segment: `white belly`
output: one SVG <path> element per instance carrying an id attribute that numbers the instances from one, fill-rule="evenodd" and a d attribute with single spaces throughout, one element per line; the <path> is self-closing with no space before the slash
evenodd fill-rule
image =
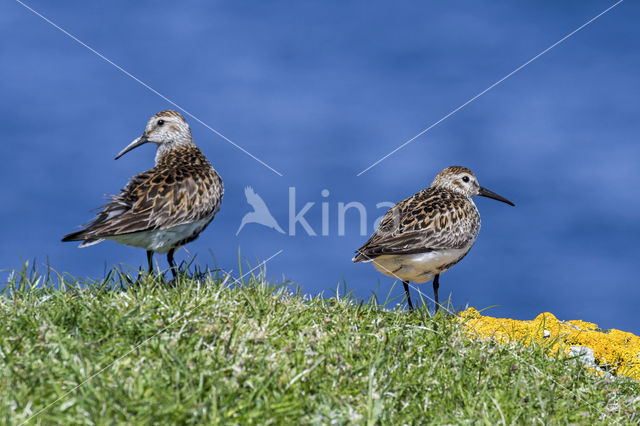
<path id="1" fill-rule="evenodd" d="M 194 222 L 175 226 L 170 228 L 138 232 L 109 237 L 108 238 L 122 244 L 143 248 L 158 253 L 166 253 L 173 248 L 177 248 L 179 242 L 192 236 L 200 233 L 207 225 L 210 221 L 210 217 Z"/>
<path id="2" fill-rule="evenodd" d="M 456 263 L 467 253 L 471 246 L 461 249 L 449 249 L 416 254 L 402 255 L 383 255 L 376 258 L 372 261 L 375 268 L 380 272 L 388 276 L 416 283 L 424 283 L 433 279 L 435 275 L 443 272 L 451 266 Z"/>

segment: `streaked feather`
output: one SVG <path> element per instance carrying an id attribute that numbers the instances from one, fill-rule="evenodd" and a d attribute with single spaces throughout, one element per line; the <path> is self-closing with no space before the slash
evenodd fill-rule
<path id="1" fill-rule="evenodd" d="M 379 227 L 365 244 L 358 250 L 354 262 L 368 261 L 382 255 L 395 254 L 414 254 L 445 249 L 458 249 L 466 247 L 477 237 L 480 227 L 480 217 L 474 203 L 464 195 L 441 188 L 435 187 L 430 187 L 400 202 L 386 213 L 381 222 Z"/>
<path id="2" fill-rule="evenodd" d="M 96 240 L 129 233 L 170 228 L 174 226 L 197 221 L 215 214 L 219 209 L 223 194 L 223 184 L 221 178 L 195 144 L 178 147 L 160 158 L 156 166 L 135 176 L 131 180 L 119 194 L 112 197 L 112 201 L 102 207 L 95 220 L 88 224 L 85 229 L 65 236 L 63 241 L 84 240 L 83 247 L 97 242 Z"/>

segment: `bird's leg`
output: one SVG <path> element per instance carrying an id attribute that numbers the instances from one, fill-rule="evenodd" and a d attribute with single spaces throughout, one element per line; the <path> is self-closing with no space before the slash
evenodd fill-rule
<path id="1" fill-rule="evenodd" d="M 174 255 L 175 249 L 170 249 L 167 255 L 167 259 L 171 269 L 173 275 L 173 279 L 175 280 L 177 276 L 177 268 L 174 259 Z"/>
<path id="2" fill-rule="evenodd" d="M 147 255 L 148 265 L 148 273 L 151 274 L 153 270 L 153 264 L 152 260 L 153 256 L 153 251 L 148 250 L 146 251 Z M 139 287 L 142 282 L 144 271 L 142 267 L 139 270 L 139 272 L 138 277 L 136 281 L 136 285 Z"/>
<path id="3" fill-rule="evenodd" d="M 403 281 L 403 285 L 406 293 L 407 299 L 408 304 L 411 311 L 412 310 L 413 312 L 413 307 L 412 302 L 410 297 L 409 286 L 409 281 Z"/>
<path id="4" fill-rule="evenodd" d="M 153 270 L 153 260 L 152 262 L 153 255 L 153 251 L 149 250 L 147 250 L 146 254 L 147 252 L 148 268 L 149 274 L 151 274 Z"/>
<path id="5" fill-rule="evenodd" d="M 434 313 L 438 311 L 439 307 L 438 291 L 439 285 L 439 274 L 436 274 L 433 280 L 434 297 L 435 303 L 435 311 Z"/>

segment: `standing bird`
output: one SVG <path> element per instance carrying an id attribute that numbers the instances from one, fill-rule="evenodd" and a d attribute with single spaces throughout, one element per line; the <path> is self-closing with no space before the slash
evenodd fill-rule
<path id="1" fill-rule="evenodd" d="M 462 259 L 472 247 L 478 235 L 481 224 L 480 215 L 471 197 L 478 195 L 495 199 L 515 207 L 509 200 L 479 185 L 475 176 L 467 167 L 453 166 L 441 171 L 428 188 L 400 202 L 390 209 L 382 219 L 378 228 L 367 242 L 357 250 L 353 262 L 373 262 L 374 267 L 380 272 L 388 276 L 402 279 L 409 307 L 413 310 L 409 289 L 409 282 L 423 283 L 433 280 L 435 309 L 437 313 L 439 304 L 438 299 L 439 276 Z"/>
<path id="2" fill-rule="evenodd" d="M 153 168 L 134 176 L 119 194 L 111 197 L 111 201 L 102 207 L 95 220 L 85 225 L 85 229 L 64 236 L 62 241 L 82 241 L 79 247 L 86 247 L 110 239 L 123 244 L 146 249 L 149 268 L 152 272 L 152 258 L 154 253 L 165 253 L 175 279 L 177 272 L 173 256 L 176 249 L 193 240 L 206 228 L 220 208 L 224 190 L 221 178 L 193 141 L 190 129 L 183 116 L 175 111 L 168 110 L 157 113 L 149 120 L 143 134 L 132 142 L 115 157 L 116 160 L 129 151 L 146 143 L 155 143 L 158 147 Z"/>

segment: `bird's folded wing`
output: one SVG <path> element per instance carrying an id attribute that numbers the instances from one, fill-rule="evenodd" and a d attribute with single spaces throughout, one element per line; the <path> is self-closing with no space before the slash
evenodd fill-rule
<path id="1" fill-rule="evenodd" d="M 400 255 L 422 253 L 436 250 L 466 247 L 469 243 L 474 225 L 468 214 L 444 217 L 441 213 L 429 214 L 407 208 L 408 201 L 412 199 L 407 199 L 388 211 L 382 220 L 378 229 L 366 243 L 356 251 L 358 255 L 354 258 L 355 262 L 370 260 L 378 256 L 392 254 Z M 460 211 L 462 206 L 454 205 Z"/>
<path id="2" fill-rule="evenodd" d="M 429 229 L 421 232 L 408 232 L 394 236 L 390 235 L 384 236 L 378 236 L 374 235 L 367 243 L 356 251 L 363 256 L 361 260 L 370 260 L 381 255 L 394 254 L 413 254 L 427 252 L 439 249 L 444 241 L 437 241 L 434 234 L 433 230 Z"/>
<path id="3" fill-rule="evenodd" d="M 149 230 L 164 229 L 185 223 L 189 223 L 206 217 L 216 210 L 222 198 L 222 184 L 214 171 L 204 170 L 200 173 L 183 176 L 173 170 L 167 170 L 157 174 L 153 169 L 135 176 L 119 194 L 113 197 L 111 202 L 102 207 L 95 220 L 89 224 L 84 233 L 84 238 L 99 238 Z"/>

